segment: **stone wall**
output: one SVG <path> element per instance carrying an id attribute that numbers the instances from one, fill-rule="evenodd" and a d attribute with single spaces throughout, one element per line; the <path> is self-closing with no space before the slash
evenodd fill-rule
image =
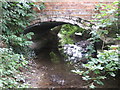
<path id="1" fill-rule="evenodd" d="M 94 11 L 96 5 L 100 3 L 110 4 L 116 0 L 46 0 L 45 5 L 46 9 L 45 9 L 41 11 L 36 8 L 35 10 L 39 13 L 40 13 L 47 16 L 58 16 L 56 17 L 61 16 L 73 16 L 78 17 L 89 20 L 93 18 L 92 17 L 96 11 Z M 39 4 L 39 2 L 36 3 Z"/>

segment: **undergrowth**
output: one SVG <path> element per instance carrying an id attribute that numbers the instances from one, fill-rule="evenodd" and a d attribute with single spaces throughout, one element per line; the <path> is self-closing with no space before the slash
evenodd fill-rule
<path id="1" fill-rule="evenodd" d="M 28 62 L 29 64 L 28 59 L 30 56 L 27 54 L 30 52 L 28 46 L 29 44 L 30 46 L 31 42 L 30 40 L 33 33 L 29 33 L 26 35 L 24 35 L 22 34 L 24 29 L 28 26 L 33 19 L 35 19 L 36 15 L 37 15 L 35 11 L 32 9 L 35 7 L 39 8 L 37 9 L 42 9 L 43 5 L 43 3 L 39 4 L 41 5 L 36 5 L 35 3 L 26 1 L 27 0 L 23 0 L 11 2 L 4 0 L 0 0 L 0 1 L 2 5 L 2 18 L 1 22 L 2 22 L 1 28 L 2 32 L 0 32 L 0 41 L 4 42 L 4 46 L 2 47 L 0 47 L 0 88 L 27 88 L 29 87 L 27 83 L 25 82 L 25 78 L 23 74 L 23 71 L 25 67 L 26 69 Z"/>
<path id="2" fill-rule="evenodd" d="M 72 70 L 72 72 L 76 73 L 80 75 L 81 75 L 83 80 L 87 81 L 89 88 L 95 88 L 97 84 L 100 85 L 104 85 L 103 80 L 107 79 L 109 76 L 116 77 L 117 73 L 119 73 L 120 67 L 120 48 L 119 44 L 117 44 L 116 45 L 114 41 L 117 40 L 119 41 L 116 43 L 119 43 L 120 39 L 120 29 L 118 28 L 120 23 L 119 22 L 118 18 L 120 17 L 120 9 L 118 7 L 120 6 L 120 2 L 118 0 L 117 2 L 113 2 L 113 3 L 109 5 L 110 4 L 100 4 L 96 6 L 96 10 L 99 12 L 93 17 L 96 19 L 92 21 L 97 22 L 97 27 L 99 27 L 99 29 L 95 30 L 93 30 L 90 32 L 92 36 L 92 37 L 88 39 L 91 40 L 94 42 L 98 42 L 98 39 L 101 39 L 104 43 L 102 44 L 108 43 L 112 43 L 112 45 L 107 46 L 109 47 L 108 50 L 102 50 L 97 52 L 99 52 L 96 58 L 89 57 L 90 59 L 87 64 L 82 64 L 83 69 L 76 68 L 75 70 Z M 112 38 L 112 40 L 108 41 L 107 40 L 108 37 Z"/>
<path id="3" fill-rule="evenodd" d="M 0 88 L 24 88 L 22 87 L 27 88 L 28 86 L 25 82 L 25 78 L 22 74 L 20 70 L 25 68 L 27 66 L 28 62 L 28 60 L 27 62 L 22 54 L 15 54 L 11 48 L 0 48 Z"/>

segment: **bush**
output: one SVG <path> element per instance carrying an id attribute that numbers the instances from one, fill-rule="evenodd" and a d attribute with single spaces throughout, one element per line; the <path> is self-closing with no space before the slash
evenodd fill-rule
<path id="1" fill-rule="evenodd" d="M 115 77 L 117 75 L 117 71 L 120 70 L 120 60 L 119 62 L 120 54 L 120 49 L 119 45 L 109 45 L 109 49 L 107 50 L 103 50 L 99 51 L 97 58 L 88 57 L 90 58 L 90 61 L 86 64 L 82 64 L 82 68 L 78 67 L 76 70 L 72 70 L 72 72 L 74 72 L 80 75 L 82 75 L 83 80 L 88 81 L 90 89 L 91 88 L 95 88 L 95 86 L 96 84 L 103 85 L 105 84 L 100 80 L 103 80 L 109 76 Z M 114 38 L 116 40 L 120 40 L 119 26 L 119 22 L 118 18 L 120 13 L 119 8 L 116 6 L 114 5 L 118 5 L 119 7 L 120 2 L 118 1 L 113 3 L 111 4 L 113 5 L 102 4 L 97 6 L 97 8 L 96 9 L 100 12 L 95 15 L 95 18 L 97 23 L 98 21 L 97 26 L 101 29 L 95 30 L 93 30 L 90 32 L 92 36 L 89 40 L 93 40 L 93 42 L 97 42 L 97 41 L 99 38 L 103 40 L 105 43 L 107 36 L 108 38 L 111 34 L 111 32 L 112 32 L 116 33 L 111 37 Z M 101 8 L 102 8 L 102 10 L 98 10 Z M 95 23 L 95 20 L 93 20 L 94 21 Z"/>
<path id="2" fill-rule="evenodd" d="M 21 73 L 20 68 L 22 68 L 26 67 L 27 63 L 28 63 L 23 56 L 24 55 L 16 54 L 15 54 L 11 48 L 7 49 L 9 48 L 0 48 L 0 76 L 1 74 L 0 79 L 0 88 L 20 88 L 20 87 L 22 88 L 26 86 L 28 84 L 25 84 L 24 77 Z"/>
<path id="3" fill-rule="evenodd" d="M 26 56 L 28 52 L 28 48 L 26 48 L 27 46 L 31 44 L 30 38 L 31 40 L 31 35 L 33 35 L 33 33 L 28 33 L 25 37 L 22 33 L 26 26 L 30 25 L 30 23 L 34 18 L 35 20 L 36 13 L 33 9 L 33 7 L 35 7 L 39 8 L 41 7 L 36 5 L 32 2 L 28 2 L 24 0 L 20 0 L 19 2 L 16 1 L 12 2 L 0 0 L 1 3 L 2 1 L 2 25 L 1 30 L 2 28 L 2 33 L 0 33 L 0 39 L 6 43 L 7 45 L 7 47 L 5 48 L 0 48 L 0 83 L 0 88 L 24 88 L 28 87 L 26 83 L 25 85 L 25 79 L 23 75 L 21 70 L 26 67 L 28 62 L 25 57 L 25 54 Z M 43 5 L 42 6 L 43 8 Z"/>
<path id="4" fill-rule="evenodd" d="M 113 38 L 117 38 L 117 36 L 120 36 L 120 32 L 119 32 L 120 30 L 119 25 L 120 27 L 120 23 L 119 19 L 120 15 L 120 10 L 119 5 L 120 7 L 120 2 L 118 1 L 116 1 L 110 4 L 98 4 L 95 9 L 95 11 L 99 12 L 97 13 L 93 16 L 93 20 L 91 21 L 97 22 L 97 27 L 100 27 L 100 29 L 99 29 L 95 32 L 96 31 L 92 32 L 96 34 L 96 36 L 97 36 L 105 42 L 108 43 L 112 42 L 110 41 L 111 42 L 107 41 L 108 36 L 109 37 Z"/>
<path id="5" fill-rule="evenodd" d="M 33 34 L 29 34 L 25 35 L 27 36 L 27 38 L 20 34 L 24 33 L 23 32 L 23 31 L 26 27 L 26 26 L 30 25 L 30 23 L 34 18 L 35 20 L 35 16 L 37 15 L 35 11 L 34 12 L 33 7 L 41 8 L 40 7 L 42 6 L 36 5 L 32 2 L 24 1 L 20 0 L 22 1 L 16 2 L 18 1 L 12 2 L 8 2 L 6 1 L 2 2 L 2 32 L 1 36 L 4 41 L 5 41 L 8 46 L 9 47 L 15 49 L 17 53 L 17 48 L 19 53 L 21 51 L 25 49 L 23 48 L 30 43 L 32 42 L 28 41 L 29 38 L 30 40 L 30 35 L 34 35 Z M 19 49 L 20 47 L 20 50 Z"/>
<path id="6" fill-rule="evenodd" d="M 109 76 L 115 77 L 117 75 L 117 71 L 120 70 L 120 64 L 119 57 L 120 53 L 119 55 L 118 52 L 120 49 L 118 46 L 115 46 L 110 48 L 113 48 L 113 50 L 104 50 L 103 52 L 99 52 L 98 57 L 99 58 L 91 58 L 91 60 L 86 64 L 82 64 L 83 68 L 85 68 L 85 70 L 81 69 L 82 70 L 78 69 L 80 70 L 72 70 L 72 72 L 74 72 L 80 75 L 82 75 L 83 80 L 91 82 L 90 83 L 90 87 L 93 88 L 95 87 L 95 83 L 102 85 L 104 85 L 104 83 L 100 80 L 107 78 Z"/>

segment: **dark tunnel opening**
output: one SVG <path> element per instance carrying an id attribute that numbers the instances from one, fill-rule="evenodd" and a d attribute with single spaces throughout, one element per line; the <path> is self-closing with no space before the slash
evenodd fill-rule
<path id="1" fill-rule="evenodd" d="M 53 21 L 55 22 L 44 22 L 33 25 L 26 28 L 23 33 L 26 34 L 30 32 L 33 32 L 34 34 L 33 38 L 32 36 L 33 45 L 31 45 L 31 48 L 36 51 L 40 51 L 40 49 L 50 49 L 48 50 L 53 49 L 54 49 L 58 48 L 58 44 L 59 40 L 57 34 L 58 34 L 60 30 L 62 25 L 66 24 L 70 24 L 69 23 L 61 22 L 57 22 Z M 56 27 L 58 28 L 55 28 Z"/>
<path id="2" fill-rule="evenodd" d="M 32 37 L 32 41 L 33 41 L 32 45 L 28 46 L 33 50 L 34 50 L 35 54 L 38 55 L 41 53 L 44 53 L 48 55 L 47 57 L 49 57 L 50 53 L 53 52 L 59 55 L 58 56 L 62 55 L 61 54 L 61 51 L 60 53 L 59 48 L 60 48 L 64 48 L 62 46 L 60 47 L 59 44 L 59 40 L 60 40 L 58 36 L 59 31 L 60 32 L 62 25 L 69 24 L 74 26 L 78 26 L 76 25 L 74 25 L 70 23 L 61 22 L 57 22 L 53 21 L 55 22 L 42 22 L 31 26 L 26 28 L 24 32 L 24 34 L 26 34 L 30 32 L 32 32 L 35 34 Z M 82 36 L 78 35 L 74 35 L 76 36 L 74 37 L 76 40 L 77 41 L 76 44 L 77 46 L 78 44 L 77 42 L 80 42 L 81 43 L 80 48 L 81 46 L 81 45 L 86 48 L 86 47 L 91 43 L 84 41 L 88 39 L 89 37 L 90 39 L 90 34 L 88 33 L 84 33 L 86 34 Z M 97 55 L 97 49 L 95 43 L 93 46 L 95 50 L 94 54 L 93 52 L 93 57 L 95 57 L 96 59 Z M 83 42 L 80 38 L 81 38 L 84 40 Z M 85 54 L 87 52 L 86 50 Z M 79 40 L 76 39 L 78 39 L 79 37 Z"/>
<path id="3" fill-rule="evenodd" d="M 47 57 L 49 57 L 50 52 L 55 52 L 53 53 L 59 54 L 60 57 L 60 53 L 58 49 L 59 47 L 59 38 L 57 34 L 58 34 L 60 30 L 62 25 L 67 24 L 69 23 L 61 22 L 41 22 L 43 23 L 39 23 L 35 25 L 33 25 L 31 26 L 26 28 L 24 32 L 24 34 L 26 34 L 30 32 L 33 32 L 34 34 L 32 37 L 31 41 L 33 42 L 29 47 L 34 51 L 36 55 L 39 55 L 40 53 L 44 53 L 48 55 Z"/>

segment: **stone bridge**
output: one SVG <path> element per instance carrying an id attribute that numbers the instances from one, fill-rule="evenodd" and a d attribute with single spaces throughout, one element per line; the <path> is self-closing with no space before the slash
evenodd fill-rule
<path id="1" fill-rule="evenodd" d="M 27 27 L 24 31 L 24 35 L 25 34 L 29 32 L 33 32 L 38 31 L 48 30 L 49 28 L 49 30 L 57 26 L 65 24 L 69 24 L 81 27 L 82 28 L 88 30 L 93 30 L 91 29 L 95 30 L 96 29 L 96 25 L 95 24 L 90 22 L 90 21 L 83 19 L 79 17 L 68 16 L 60 17 L 59 16 L 57 17 L 47 16 L 47 17 L 43 15 L 44 16 L 39 16 L 38 18 L 31 22 L 31 25 Z M 36 27 L 37 29 L 38 30 L 35 29 Z"/>
<path id="2" fill-rule="evenodd" d="M 51 50 L 54 51 L 59 51 L 57 50 L 58 48 L 59 39 L 57 35 L 61 28 L 61 25 L 65 24 L 69 24 L 77 26 L 87 30 L 97 30 L 96 25 L 87 20 L 81 19 L 83 18 L 69 16 L 61 17 L 50 17 L 40 16 L 40 17 L 32 22 L 30 26 L 29 26 L 24 30 L 24 34 L 26 34 L 30 32 L 33 32 L 34 34 L 34 36 L 32 38 L 33 44 L 29 47 L 36 51 L 36 53 L 42 52 L 40 51 L 42 50 L 46 50 L 44 49 L 51 51 Z M 52 30 L 51 30 L 53 27 L 54 29 Z M 58 26 L 57 28 L 56 26 Z M 56 27 L 56 28 L 54 28 L 55 27 Z"/>

